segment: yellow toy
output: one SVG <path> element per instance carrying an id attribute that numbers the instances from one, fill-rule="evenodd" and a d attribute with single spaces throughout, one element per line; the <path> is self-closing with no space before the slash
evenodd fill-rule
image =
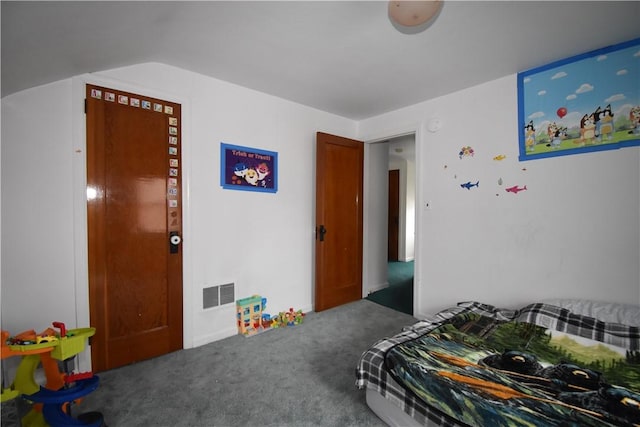
<path id="1" fill-rule="evenodd" d="M 13 382 L 9 388 L 4 385 L 4 371 L 1 398 L 2 402 L 9 401 L 21 395 L 24 399 L 33 403 L 31 411 L 21 419 L 22 427 L 54 427 L 66 425 L 83 425 L 68 414 L 69 403 L 77 401 L 82 397 L 96 389 L 99 381 L 98 377 L 89 372 L 83 373 L 61 372 L 58 365 L 58 361 L 64 362 L 65 369 L 68 361 L 84 350 L 87 339 L 95 334 L 95 328 L 81 328 L 67 331 L 63 323 L 54 321 L 53 326 L 60 329 L 60 334 L 50 328 L 37 335 L 33 330 L 26 331 L 11 337 L 7 331 L 1 331 L 1 360 L 11 357 L 21 357 Z M 46 384 L 41 388 L 35 381 L 35 371 L 40 364 L 45 372 Z M 88 424 L 98 426 L 102 425 L 101 417 L 96 423 Z M 76 424 L 68 424 L 71 420 Z"/>

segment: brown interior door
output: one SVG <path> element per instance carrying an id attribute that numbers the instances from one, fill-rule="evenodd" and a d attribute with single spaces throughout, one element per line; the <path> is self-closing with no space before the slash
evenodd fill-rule
<path id="1" fill-rule="evenodd" d="M 398 261 L 399 230 L 399 170 L 390 170 L 388 174 L 388 182 L 389 186 L 388 195 L 388 261 Z"/>
<path id="2" fill-rule="evenodd" d="M 363 142 L 317 132 L 316 184 L 316 246 L 315 310 L 320 311 L 362 298 L 362 248 L 363 186 L 363 171 L 364 147 Z"/>
<path id="3" fill-rule="evenodd" d="M 181 349 L 183 345 L 181 216 L 181 109 L 179 104 L 101 87 L 86 85 L 88 250 L 90 317 L 96 333 L 92 340 L 92 369 L 98 372 Z"/>

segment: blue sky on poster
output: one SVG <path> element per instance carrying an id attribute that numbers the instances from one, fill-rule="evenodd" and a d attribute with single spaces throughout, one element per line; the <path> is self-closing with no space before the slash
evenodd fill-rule
<path id="1" fill-rule="evenodd" d="M 640 105 L 640 46 L 637 42 L 635 45 L 616 51 L 606 52 L 549 68 L 543 71 L 533 70 L 531 74 L 523 73 L 523 91 L 526 102 L 524 113 L 525 124 L 532 119 L 537 131 L 541 131 L 550 122 L 554 121 L 559 125 L 569 128 L 578 127 L 583 115 L 592 113 L 599 107 L 603 109 L 610 104 L 615 118 L 627 116 L 632 105 Z M 562 107 L 566 108 L 566 115 L 560 117 L 557 112 Z"/>

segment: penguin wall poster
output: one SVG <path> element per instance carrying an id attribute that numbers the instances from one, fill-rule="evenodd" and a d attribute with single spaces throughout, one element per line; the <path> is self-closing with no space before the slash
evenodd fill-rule
<path id="1" fill-rule="evenodd" d="M 225 189 L 263 192 L 276 193 L 278 188 L 277 183 L 277 162 L 278 154 L 275 152 L 240 146 L 223 143 L 220 143 L 221 149 L 220 155 L 221 161 L 221 186 Z"/>
<path id="2" fill-rule="evenodd" d="M 596 50 L 517 74 L 520 161 L 548 157 L 614 149 L 640 145 L 640 38 Z"/>

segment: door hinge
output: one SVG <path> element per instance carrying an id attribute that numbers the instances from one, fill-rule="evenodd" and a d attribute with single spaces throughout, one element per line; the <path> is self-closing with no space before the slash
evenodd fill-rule
<path id="1" fill-rule="evenodd" d="M 87 114 L 88 110 L 88 103 L 86 97 L 84 100 L 84 113 Z"/>

